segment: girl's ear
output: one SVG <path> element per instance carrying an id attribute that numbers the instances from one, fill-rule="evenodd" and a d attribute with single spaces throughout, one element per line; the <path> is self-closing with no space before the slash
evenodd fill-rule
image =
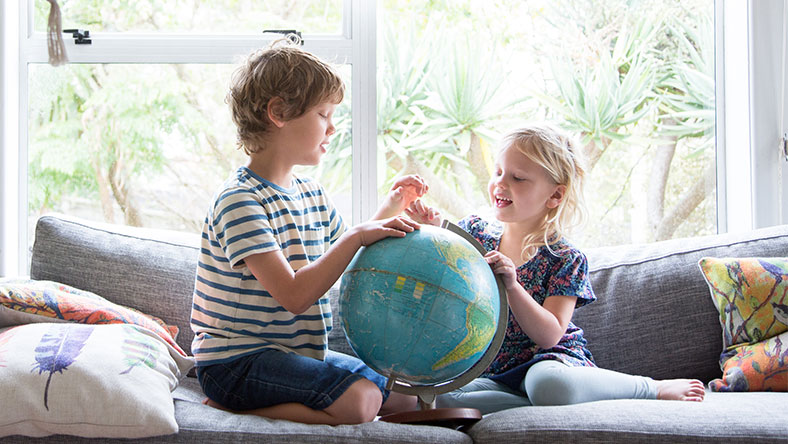
<path id="1" fill-rule="evenodd" d="M 546 203 L 547 207 L 551 209 L 557 208 L 563 199 L 566 191 L 566 185 L 557 185 L 552 195 L 548 199 Z"/>
<path id="2" fill-rule="evenodd" d="M 273 97 L 266 106 L 266 111 L 268 119 L 277 127 L 279 128 L 283 127 L 286 122 L 284 118 L 284 108 L 285 104 L 283 99 L 279 97 Z"/>

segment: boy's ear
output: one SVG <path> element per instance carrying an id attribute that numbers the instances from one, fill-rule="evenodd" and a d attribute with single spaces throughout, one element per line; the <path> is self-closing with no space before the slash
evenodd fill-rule
<path id="1" fill-rule="evenodd" d="M 268 103 L 266 107 L 266 111 L 268 119 L 277 127 L 280 128 L 284 125 L 286 121 L 284 118 L 284 108 L 285 104 L 283 99 L 279 97 L 273 97 Z"/>
<path id="2" fill-rule="evenodd" d="M 547 207 L 551 209 L 558 207 L 562 200 L 566 191 L 566 185 L 557 185 L 553 193 L 548 199 L 546 203 Z"/>

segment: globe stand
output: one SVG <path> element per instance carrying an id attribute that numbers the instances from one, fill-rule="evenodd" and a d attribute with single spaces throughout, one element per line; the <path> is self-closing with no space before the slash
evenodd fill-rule
<path id="1" fill-rule="evenodd" d="M 507 296 L 505 287 L 501 278 L 496 275 L 500 304 L 499 317 L 496 332 L 490 344 L 482 357 L 468 370 L 449 382 L 442 384 L 430 386 L 416 386 L 403 384 L 397 381 L 397 375 L 390 374 L 388 378 L 387 389 L 410 395 L 417 395 L 420 410 L 415 411 L 401 412 L 382 416 L 379 420 L 387 422 L 409 424 L 431 425 L 447 427 L 457 430 L 471 425 L 482 418 L 481 412 L 474 408 L 436 408 L 436 396 L 464 386 L 483 373 L 493 361 L 503 342 L 509 317 Z M 458 226 L 448 221 L 444 220 L 442 227 L 459 235 L 476 248 L 483 255 L 487 253 L 484 247 L 474 238 Z"/>
<path id="2" fill-rule="evenodd" d="M 430 425 L 451 428 L 457 430 L 471 425 L 482 418 L 482 414 L 478 409 L 472 408 L 435 408 L 435 395 L 432 395 L 432 401 L 425 401 L 425 395 L 417 395 L 420 410 L 414 411 L 400 412 L 382 416 L 380 420 L 386 422 L 417 425 Z"/>

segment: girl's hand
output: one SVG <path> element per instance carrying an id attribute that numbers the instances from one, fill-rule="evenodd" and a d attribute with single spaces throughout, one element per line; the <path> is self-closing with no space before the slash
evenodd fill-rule
<path id="1" fill-rule="evenodd" d="M 501 277 L 507 290 L 520 286 L 517 280 L 516 268 L 512 260 L 505 255 L 497 251 L 489 251 L 484 257 L 487 262 L 491 267 L 493 272 Z"/>
<path id="2" fill-rule="evenodd" d="M 420 228 L 420 224 L 408 218 L 400 216 L 397 216 L 386 219 L 378 220 L 372 220 L 355 226 L 352 229 L 359 238 L 361 246 L 367 246 L 371 244 L 387 237 L 403 237 L 408 233 Z"/>
<path id="3" fill-rule="evenodd" d="M 428 224 L 436 226 L 440 226 L 442 222 L 442 217 L 438 211 L 426 205 L 420 200 L 416 200 L 408 207 L 404 210 L 407 215 L 414 220 L 420 223 Z"/>

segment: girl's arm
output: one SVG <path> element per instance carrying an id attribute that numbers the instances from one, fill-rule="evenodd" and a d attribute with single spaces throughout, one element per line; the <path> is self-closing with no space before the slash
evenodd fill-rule
<path id="1" fill-rule="evenodd" d="M 509 307 L 522 330 L 541 348 L 548 349 L 556 346 L 565 333 L 574 311 L 577 297 L 567 296 L 550 297 L 546 298 L 543 305 L 539 305 L 533 298 L 518 282 L 516 276 L 516 268 L 510 258 L 497 251 L 490 251 L 485 256 L 494 273 L 502 276 L 507 292 Z"/>
<path id="2" fill-rule="evenodd" d="M 323 295 L 337 281 L 360 247 L 368 245 L 386 237 L 403 237 L 407 233 L 419 228 L 419 224 L 404 217 L 394 217 L 384 220 L 375 220 L 354 226 L 339 238 L 321 257 L 298 270 L 294 272 L 281 250 L 252 255 L 244 259 L 247 266 L 255 277 L 277 302 L 289 311 L 295 314 L 303 313 Z"/>

